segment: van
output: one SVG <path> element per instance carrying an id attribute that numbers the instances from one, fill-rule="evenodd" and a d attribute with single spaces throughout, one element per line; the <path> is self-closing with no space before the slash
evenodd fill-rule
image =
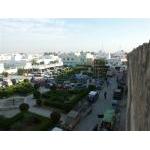
<path id="1" fill-rule="evenodd" d="M 88 101 L 92 103 L 96 101 L 98 97 L 98 92 L 96 91 L 90 91 L 90 93 L 88 95 Z"/>

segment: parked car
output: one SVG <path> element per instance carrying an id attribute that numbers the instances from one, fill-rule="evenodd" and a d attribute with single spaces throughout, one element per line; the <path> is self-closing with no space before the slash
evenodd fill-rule
<path id="1" fill-rule="evenodd" d="M 118 113 L 120 110 L 120 106 L 118 100 L 112 100 L 112 106 L 115 111 L 115 113 Z"/>
<path id="2" fill-rule="evenodd" d="M 86 85 L 81 83 L 77 83 L 75 86 L 75 89 L 81 89 L 86 88 Z"/>
<path id="3" fill-rule="evenodd" d="M 105 111 L 104 116 L 101 123 L 100 129 L 102 130 L 106 130 L 110 131 L 113 130 L 114 124 L 116 119 L 115 110 L 113 109 L 107 109 L 109 110 Z"/>
<path id="4" fill-rule="evenodd" d="M 102 90 L 102 85 L 98 84 L 100 85 L 96 85 L 96 89 L 98 90 Z"/>
<path id="5" fill-rule="evenodd" d="M 49 82 L 45 84 L 45 88 L 51 88 L 54 84 L 50 82 Z"/>
<path id="6" fill-rule="evenodd" d="M 113 99 L 116 100 L 121 100 L 122 98 L 122 94 L 121 89 L 116 89 L 113 94 Z"/>
<path id="7" fill-rule="evenodd" d="M 98 96 L 99 96 L 97 91 L 90 91 L 88 95 L 88 100 L 90 103 L 94 103 L 98 98 Z"/>

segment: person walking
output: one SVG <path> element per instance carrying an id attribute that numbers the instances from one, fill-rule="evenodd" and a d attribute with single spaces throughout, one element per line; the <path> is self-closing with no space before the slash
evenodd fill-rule
<path id="1" fill-rule="evenodd" d="M 119 79 L 117 75 L 117 80 L 116 78 L 117 84 L 119 83 Z"/>
<path id="2" fill-rule="evenodd" d="M 109 82 L 109 86 L 111 89 L 112 81 L 113 80 L 110 80 Z"/>
<path id="3" fill-rule="evenodd" d="M 107 97 L 107 92 L 105 90 L 104 95 L 105 100 Z"/>
<path id="4" fill-rule="evenodd" d="M 107 88 L 109 85 L 109 80 L 107 80 L 106 85 L 107 83 Z"/>

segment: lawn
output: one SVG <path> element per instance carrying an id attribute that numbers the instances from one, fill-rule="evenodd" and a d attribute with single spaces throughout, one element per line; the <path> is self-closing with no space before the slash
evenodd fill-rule
<path id="1" fill-rule="evenodd" d="M 11 118 L 5 118 L 1 116 L 0 119 L 0 128 L 1 130 L 12 131 L 45 131 L 54 127 L 54 124 L 52 124 L 49 118 L 43 117 L 30 112 L 25 112 L 23 113 L 21 112 L 15 116 Z"/>
<path id="2" fill-rule="evenodd" d="M 68 112 L 74 107 L 77 102 L 81 100 L 88 94 L 88 90 L 86 89 L 82 89 L 84 90 L 59 90 L 51 91 L 47 92 L 42 95 L 42 99 L 43 105 L 52 107 L 60 109 L 64 112 Z"/>

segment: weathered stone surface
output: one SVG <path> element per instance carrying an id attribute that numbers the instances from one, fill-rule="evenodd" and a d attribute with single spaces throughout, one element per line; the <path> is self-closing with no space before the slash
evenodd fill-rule
<path id="1" fill-rule="evenodd" d="M 133 50 L 132 52 L 128 54 L 128 95 L 127 112 L 127 116 L 126 129 L 129 130 L 150 130 L 150 41 L 149 43 L 145 43 L 142 45 Z"/>

